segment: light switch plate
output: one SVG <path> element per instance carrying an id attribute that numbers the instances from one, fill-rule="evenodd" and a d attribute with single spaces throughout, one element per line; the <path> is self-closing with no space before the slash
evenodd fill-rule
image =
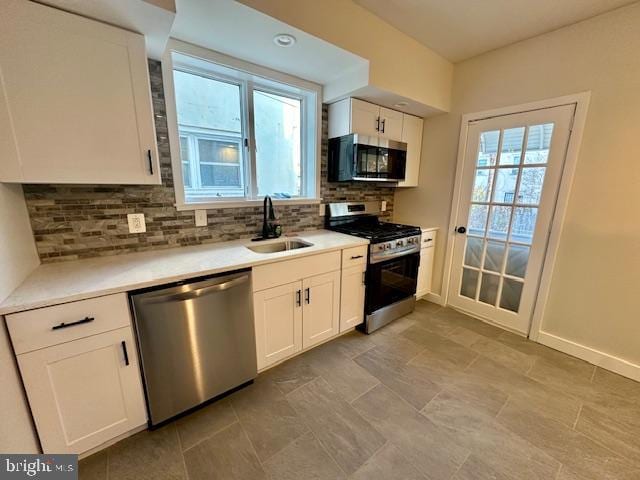
<path id="1" fill-rule="evenodd" d="M 387 203 L 386 201 L 382 201 L 381 204 L 381 211 L 383 212 L 387 210 Z"/>
<path id="2" fill-rule="evenodd" d="M 208 224 L 207 215 L 207 211 L 205 210 L 195 210 L 195 222 L 196 226 L 200 227 L 207 226 Z"/>
<path id="3" fill-rule="evenodd" d="M 127 215 L 129 230 L 130 233 L 146 233 L 146 227 L 145 218 L 144 214 L 129 214 Z"/>

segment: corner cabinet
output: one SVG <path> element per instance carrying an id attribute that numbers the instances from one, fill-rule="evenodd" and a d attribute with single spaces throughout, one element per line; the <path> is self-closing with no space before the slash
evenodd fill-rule
<path id="1" fill-rule="evenodd" d="M 127 31 L 36 3 L 22 0 L 4 0 L 0 6 L 0 131 L 5 132 L 0 139 L 0 182 L 22 183 L 143 184 L 160 184 L 160 175 L 144 37 Z"/>
<path id="2" fill-rule="evenodd" d="M 414 187 L 418 186 L 420 164 L 421 158 L 423 130 L 423 119 L 415 116 L 405 114 L 403 122 L 402 139 L 401 141 L 407 144 L 406 168 L 405 175 L 405 180 L 398 182 L 397 187 Z"/>
<path id="3" fill-rule="evenodd" d="M 9 315 L 6 320 L 40 441 L 44 453 L 84 453 L 146 424 L 147 417 L 136 346 L 131 325 L 126 294 L 119 294 Z"/>

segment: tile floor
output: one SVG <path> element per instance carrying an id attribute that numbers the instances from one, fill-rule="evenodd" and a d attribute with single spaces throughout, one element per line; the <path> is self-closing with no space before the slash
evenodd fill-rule
<path id="1" fill-rule="evenodd" d="M 640 479 L 640 384 L 450 310 L 420 301 L 415 312 L 368 336 L 355 332 L 339 338 L 261 374 L 253 385 L 154 432 L 142 432 L 80 462 L 80 478 L 84 480 L 169 479 L 212 480 L 257 479 L 460 480 L 508 479 L 573 480 Z"/>

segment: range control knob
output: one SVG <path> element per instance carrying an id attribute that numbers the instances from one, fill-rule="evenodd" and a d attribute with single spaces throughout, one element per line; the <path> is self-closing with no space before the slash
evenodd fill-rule
<path id="1" fill-rule="evenodd" d="M 403 240 L 399 240 L 396 242 L 396 246 L 398 247 L 402 247 L 404 245 L 404 241 Z"/>

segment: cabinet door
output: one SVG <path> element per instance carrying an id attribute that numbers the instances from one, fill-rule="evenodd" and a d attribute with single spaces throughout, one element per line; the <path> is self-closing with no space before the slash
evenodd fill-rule
<path id="1" fill-rule="evenodd" d="M 431 292 L 432 279 L 433 261 L 435 248 L 431 247 L 421 249 L 420 256 L 420 264 L 418 272 L 418 277 L 416 291 L 416 297 L 420 298 Z"/>
<path id="2" fill-rule="evenodd" d="M 363 322 L 364 317 L 365 284 L 364 277 L 366 265 L 359 265 L 347 268 L 342 270 L 341 281 L 340 320 L 340 333 L 351 329 Z"/>
<path id="3" fill-rule="evenodd" d="M 351 99 L 351 133 L 358 133 L 363 135 L 377 137 L 379 125 L 380 107 L 376 105 L 356 99 Z"/>
<path id="4" fill-rule="evenodd" d="M 418 186 L 419 170 L 420 166 L 423 129 L 423 119 L 410 115 L 404 115 L 402 134 L 402 142 L 407 144 L 407 157 L 406 165 L 405 180 L 398 183 L 398 187 L 409 187 Z"/>
<path id="5" fill-rule="evenodd" d="M 13 133 L 0 141 L 0 181 L 30 183 L 141 184 L 160 184 L 160 178 L 144 37 L 127 31 L 35 3 L 18 0 L 5 0 L 0 7 L 0 67 L 3 79 L 0 89 L 0 131 Z"/>
<path id="6" fill-rule="evenodd" d="M 17 357 L 28 398 L 44 453 L 82 453 L 144 424 L 147 418 L 135 344 L 130 326 L 23 354 Z"/>
<path id="7" fill-rule="evenodd" d="M 403 120 L 404 114 L 400 112 L 382 107 L 380 107 L 380 123 L 379 134 L 380 136 L 391 140 L 402 141 Z"/>
<path id="8" fill-rule="evenodd" d="M 325 274 L 315 276 L 303 280 L 303 295 L 304 299 L 303 318 L 303 348 L 308 348 L 339 333 L 340 286 L 340 271 L 336 271 Z"/>
<path id="9" fill-rule="evenodd" d="M 300 281 L 271 288 L 254 293 L 254 307 L 256 342 L 258 369 L 262 369 L 294 354 L 302 350 L 302 285 Z"/>

